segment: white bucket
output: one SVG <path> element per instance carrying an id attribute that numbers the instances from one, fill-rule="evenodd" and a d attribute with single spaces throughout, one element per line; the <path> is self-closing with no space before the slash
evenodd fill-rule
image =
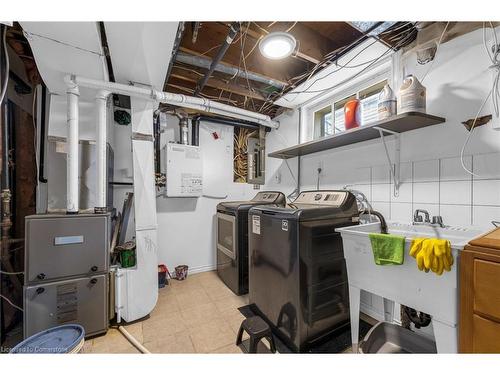
<path id="1" fill-rule="evenodd" d="M 408 75 L 404 80 L 399 92 L 397 104 L 397 110 L 398 114 L 409 112 L 419 112 L 426 113 L 426 88 L 419 82 L 417 78 L 412 75 Z"/>

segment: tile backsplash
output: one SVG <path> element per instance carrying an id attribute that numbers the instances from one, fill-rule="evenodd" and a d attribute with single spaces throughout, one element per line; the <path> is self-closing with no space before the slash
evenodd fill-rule
<path id="1" fill-rule="evenodd" d="M 465 166 L 476 175 L 472 176 L 462 168 L 460 157 L 455 157 L 405 162 L 401 163 L 401 183 L 398 197 L 394 196 L 394 186 L 387 165 L 377 165 L 369 167 L 358 168 L 353 174 L 359 177 L 352 182 L 351 187 L 365 193 L 375 209 L 379 211 L 389 220 L 408 222 L 412 220 L 414 210 L 420 208 L 429 211 L 431 216 L 438 215 L 442 216 L 445 224 L 461 226 L 476 226 L 484 228 L 492 228 L 491 220 L 500 220 L 500 153 L 489 153 L 463 157 Z M 327 180 L 321 188 L 340 188 L 340 184 L 331 187 Z"/>

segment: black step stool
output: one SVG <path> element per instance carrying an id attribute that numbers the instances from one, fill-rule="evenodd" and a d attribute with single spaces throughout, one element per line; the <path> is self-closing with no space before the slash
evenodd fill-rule
<path id="1" fill-rule="evenodd" d="M 242 342 L 243 332 L 246 331 L 250 338 L 249 348 L 248 353 L 257 353 L 257 347 L 262 338 L 266 338 L 270 345 L 270 350 L 272 353 L 276 353 L 276 350 L 274 340 L 270 326 L 259 316 L 254 316 L 245 319 L 241 324 L 238 333 L 236 343 L 238 347 Z"/>

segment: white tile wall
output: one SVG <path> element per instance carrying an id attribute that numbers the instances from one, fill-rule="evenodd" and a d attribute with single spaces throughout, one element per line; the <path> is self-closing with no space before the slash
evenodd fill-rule
<path id="1" fill-rule="evenodd" d="M 472 220 L 475 225 L 482 227 L 488 227 L 492 228 L 491 220 L 500 220 L 500 206 L 473 206 L 472 211 Z"/>
<path id="2" fill-rule="evenodd" d="M 470 155 L 464 158 L 464 164 L 478 176 L 471 176 L 462 169 L 460 157 L 453 157 L 430 160 L 401 162 L 401 184 L 398 197 L 394 197 L 393 190 L 394 186 L 391 180 L 390 171 L 386 165 L 359 168 L 347 173 L 345 177 L 339 170 L 335 175 L 336 180 L 352 181 L 355 189 L 363 191 L 371 202 L 374 208 L 384 214 L 388 220 L 408 222 L 412 220 L 414 210 L 420 208 L 429 211 L 431 216 L 440 214 L 443 218 L 446 225 L 468 226 L 473 225 L 490 229 L 492 220 L 500 220 L 500 153 Z M 358 185 L 355 181 L 362 181 Z"/>
<path id="3" fill-rule="evenodd" d="M 482 179 L 500 179 L 500 154 L 496 153 L 492 154 L 474 155 L 473 162 L 473 170 L 476 175 L 474 178 L 475 180 Z"/>
<path id="4" fill-rule="evenodd" d="M 412 220 L 412 203 L 391 203 L 390 208 L 391 215 L 390 216 L 391 220 L 403 222 L 411 222 Z"/>
<path id="5" fill-rule="evenodd" d="M 382 184 L 374 183 L 376 184 L 372 184 L 372 201 L 377 202 L 390 202 L 391 192 L 391 185 L 389 184 Z"/>
<path id="6" fill-rule="evenodd" d="M 500 206 L 500 180 L 475 180 L 473 183 L 473 204 L 475 205 Z"/>
<path id="7" fill-rule="evenodd" d="M 455 157 L 453 158 L 446 158 L 440 159 L 440 181 L 447 181 L 464 180 L 471 181 L 471 175 L 466 172 L 461 165 L 461 161 L 460 157 Z M 463 160 L 465 165 L 467 169 L 472 170 L 472 156 L 464 156 Z"/>
<path id="8" fill-rule="evenodd" d="M 439 181 L 439 160 L 426 160 L 424 161 L 417 161 L 413 163 L 413 182 L 422 182 Z"/>
<path id="9" fill-rule="evenodd" d="M 440 205 L 440 214 L 443 218 L 443 222 L 448 225 L 454 225 L 459 226 L 468 225 L 472 225 L 472 217 L 471 206 L 461 205 Z"/>
<path id="10" fill-rule="evenodd" d="M 470 206 L 472 204 L 471 191 L 471 181 L 440 181 L 440 185 L 439 204 L 447 204 L 466 205 Z"/>
<path id="11" fill-rule="evenodd" d="M 439 181 L 434 182 L 415 182 L 413 185 L 413 203 L 424 203 L 439 204 Z"/>

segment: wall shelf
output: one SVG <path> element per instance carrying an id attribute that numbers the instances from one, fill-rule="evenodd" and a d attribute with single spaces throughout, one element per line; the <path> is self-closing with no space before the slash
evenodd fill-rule
<path id="1" fill-rule="evenodd" d="M 409 112 L 403 114 L 397 115 L 384 120 L 378 121 L 370 125 L 349 130 L 345 132 L 319 139 L 269 153 L 268 156 L 273 158 L 286 159 L 292 158 L 298 156 L 302 156 L 326 150 L 357 143 L 381 137 L 379 129 L 386 130 L 390 133 L 401 133 L 443 123 L 445 122 L 445 118 L 417 112 Z"/>

